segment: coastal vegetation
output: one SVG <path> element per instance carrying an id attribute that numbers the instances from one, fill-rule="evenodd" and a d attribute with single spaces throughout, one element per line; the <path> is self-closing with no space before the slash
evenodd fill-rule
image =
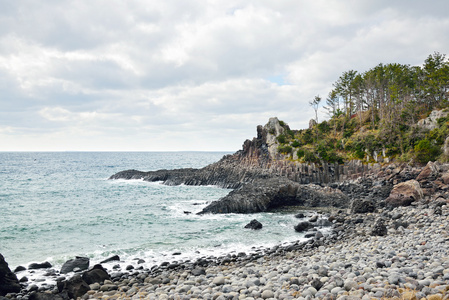
<path id="1" fill-rule="evenodd" d="M 445 55 L 436 52 L 427 57 L 422 67 L 405 65 L 394 63 L 378 65 L 362 73 L 354 70 L 345 71 L 335 82 L 325 101 L 318 95 L 309 103 L 315 109 L 315 119 L 311 120 L 308 129 L 292 131 L 283 121 L 284 133 L 276 138 L 279 144 L 278 151 L 290 159 L 313 163 L 324 161 L 334 163 L 342 163 L 347 160 L 358 159 L 368 162 L 387 161 L 394 159 L 399 161 L 425 163 L 430 160 L 448 160 L 441 149 L 449 133 L 449 63 Z M 435 110 L 442 111 L 434 126 L 419 126 L 418 121 L 428 117 Z M 326 110 L 329 119 L 318 123 L 318 112 L 320 106 Z"/>

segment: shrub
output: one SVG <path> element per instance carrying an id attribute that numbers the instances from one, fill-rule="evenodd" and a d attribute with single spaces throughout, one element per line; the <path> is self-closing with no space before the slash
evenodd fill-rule
<path id="1" fill-rule="evenodd" d="M 432 144 L 428 139 L 424 139 L 417 142 L 414 148 L 415 152 L 415 157 L 418 162 L 422 163 L 426 163 L 429 161 L 435 161 L 440 153 L 440 150 L 438 146 Z"/>
<path id="2" fill-rule="evenodd" d="M 286 136 L 282 134 L 277 137 L 277 141 L 281 144 L 285 144 L 286 142 Z"/>
<path id="3" fill-rule="evenodd" d="M 296 148 L 301 146 L 300 142 L 298 140 L 294 140 L 291 145 L 291 146 Z"/>
<path id="4" fill-rule="evenodd" d="M 278 149 L 279 152 L 285 154 L 291 154 L 292 152 L 292 147 L 288 145 L 284 145 L 286 146 L 279 146 Z"/>

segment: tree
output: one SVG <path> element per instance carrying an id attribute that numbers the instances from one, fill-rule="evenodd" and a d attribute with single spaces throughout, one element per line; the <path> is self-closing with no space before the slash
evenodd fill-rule
<path id="1" fill-rule="evenodd" d="M 318 95 L 311 101 L 309 101 L 309 105 L 312 106 L 315 112 L 315 121 L 317 125 L 318 123 L 318 111 L 319 105 L 322 100 L 320 96 Z M 315 124 L 316 138 L 317 141 L 318 139 L 318 128 Z"/>

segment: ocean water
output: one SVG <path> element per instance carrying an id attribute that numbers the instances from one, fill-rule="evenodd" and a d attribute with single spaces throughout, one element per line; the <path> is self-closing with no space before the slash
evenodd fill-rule
<path id="1" fill-rule="evenodd" d="M 251 251 L 258 247 L 266 247 L 298 240 L 304 237 L 295 232 L 292 227 L 299 222 L 294 217 L 294 212 L 286 212 L 250 214 L 196 215 L 206 204 L 227 195 L 231 190 L 210 186 L 169 186 L 137 180 L 108 180 L 109 176 L 125 169 L 137 169 L 143 171 L 192 167 L 199 168 L 219 160 L 226 152 L 133 152 L 129 153 L 119 152 L 0 152 L 0 252 L 12 268 L 21 265 L 26 267 L 29 263 L 49 261 L 57 270 L 66 260 L 79 256 L 89 256 L 92 265 L 117 253 L 125 264 L 136 264 L 136 257 L 145 260 L 144 266 L 149 268 L 164 261 L 184 260 L 213 255 L 217 256 L 232 252 Z M 242 228 L 255 217 L 264 225 L 263 230 L 253 231 Z"/>

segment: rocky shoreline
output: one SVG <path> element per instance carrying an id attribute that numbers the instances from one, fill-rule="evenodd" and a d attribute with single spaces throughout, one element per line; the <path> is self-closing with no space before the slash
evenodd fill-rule
<path id="1" fill-rule="evenodd" d="M 78 296 L 83 299 L 265 299 L 443 299 L 449 299 L 449 231 L 447 227 L 449 219 L 449 206 L 444 202 L 428 203 L 420 202 L 408 207 L 398 207 L 391 209 L 381 209 L 374 213 L 350 213 L 336 210 L 327 218 L 333 224 L 331 233 L 325 236 L 317 233 L 308 241 L 281 245 L 268 249 L 256 249 L 254 254 L 236 253 L 221 257 L 205 257 L 195 261 L 176 261 L 164 263 L 149 269 L 136 269 L 125 272 L 110 270 L 102 274 L 99 265 L 89 271 L 98 271 L 100 275 L 89 284 L 80 280 L 86 277 L 81 271 L 71 279 L 72 288 L 61 280 L 57 287 L 47 291 L 27 290 L 6 295 L 6 299 L 67 299 Z"/>

